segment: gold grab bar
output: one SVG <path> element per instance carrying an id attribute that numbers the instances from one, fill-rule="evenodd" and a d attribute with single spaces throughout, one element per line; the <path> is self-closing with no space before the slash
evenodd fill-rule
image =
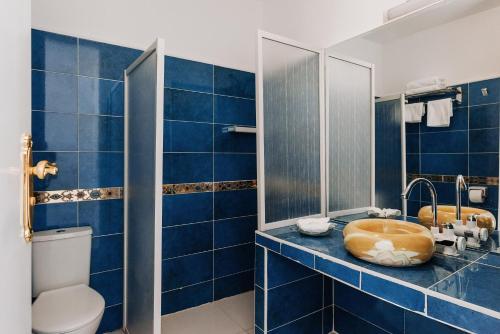
<path id="1" fill-rule="evenodd" d="M 24 238 L 27 242 L 31 242 L 33 233 L 32 225 L 33 215 L 33 208 L 36 203 L 36 199 L 34 196 L 33 175 L 36 175 L 40 179 L 44 179 L 49 174 L 56 175 L 58 171 L 57 165 L 54 163 L 50 163 L 46 160 L 39 161 L 35 166 L 32 166 L 32 148 L 33 144 L 31 135 L 26 134 L 23 138 L 22 160 L 23 168 L 23 220 Z"/>

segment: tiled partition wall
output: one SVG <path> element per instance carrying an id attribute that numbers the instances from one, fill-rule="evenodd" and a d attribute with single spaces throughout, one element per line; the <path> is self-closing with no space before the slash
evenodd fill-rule
<path id="1" fill-rule="evenodd" d="M 256 246 L 256 266 L 255 289 L 256 297 L 255 320 L 255 334 L 284 334 L 294 333 L 325 334 L 333 333 L 344 334 L 366 333 L 375 334 L 411 334 L 434 333 L 461 334 L 465 332 L 375 297 L 361 291 L 344 282 L 319 273 L 309 267 L 314 266 L 330 276 L 341 277 L 346 272 L 326 261 L 309 263 L 303 253 L 291 247 L 276 247 L 275 243 L 258 237 L 257 242 L 266 246 Z M 347 274 L 344 278 L 346 282 L 351 281 Z M 264 327 L 267 320 L 267 333 Z M 265 307 L 267 302 L 267 318 Z M 267 291 L 267 301 L 264 299 Z"/>
<path id="2" fill-rule="evenodd" d="M 221 128 L 226 124 L 255 125 L 253 74 L 166 56 L 164 151 L 163 288 L 162 300 L 165 314 L 244 291 L 253 288 L 253 231 L 256 226 L 255 135 L 223 133 Z M 59 168 L 58 175 L 35 183 L 38 204 L 35 208 L 35 231 L 74 226 L 93 226 L 90 285 L 105 297 L 106 309 L 99 332 L 117 329 L 122 325 L 123 265 L 123 203 L 122 198 L 123 170 L 123 71 L 142 51 L 40 31 L 32 30 L 32 130 L 34 141 L 34 162 L 44 159 L 56 162 Z"/>
<path id="3" fill-rule="evenodd" d="M 454 102 L 453 116 L 449 127 L 426 127 L 426 117 L 423 118 L 422 123 L 406 125 L 406 144 L 407 176 L 408 180 L 420 175 L 431 179 L 436 187 L 439 204 L 455 204 L 455 178 L 457 174 L 465 175 L 468 185 L 475 185 L 488 186 L 488 196 L 484 204 L 469 203 L 467 193 L 463 193 L 462 198 L 463 204 L 487 209 L 497 216 L 498 206 L 499 151 L 500 101 L 500 78 L 482 81 L 466 83 L 459 85 L 463 90 L 463 100 L 461 104 Z M 408 203 L 408 211 L 410 215 L 416 216 L 420 207 L 431 203 L 427 188 L 420 191 L 415 191 Z M 481 91 L 485 87 L 489 94 L 484 97 Z"/>

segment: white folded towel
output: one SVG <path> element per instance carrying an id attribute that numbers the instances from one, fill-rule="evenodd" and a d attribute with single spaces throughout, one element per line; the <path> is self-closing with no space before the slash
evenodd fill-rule
<path id="1" fill-rule="evenodd" d="M 430 101 L 427 104 L 427 127 L 448 127 L 450 124 L 450 119 L 453 115 L 453 107 L 451 98 L 447 98 L 445 99 Z"/>
<path id="2" fill-rule="evenodd" d="M 393 218 L 397 217 L 401 215 L 401 211 L 397 209 L 384 208 L 382 209 L 375 207 L 371 207 L 367 212 L 370 217 L 387 218 Z"/>
<path id="3" fill-rule="evenodd" d="M 432 85 L 415 88 L 407 89 L 405 93 L 408 95 L 421 93 L 428 92 L 435 90 L 443 89 L 447 87 L 446 84 L 436 84 Z"/>
<path id="4" fill-rule="evenodd" d="M 326 217 L 324 218 L 302 218 L 297 220 L 296 225 L 303 231 L 311 233 L 322 233 L 326 232 L 331 228 L 331 224 L 329 223 L 330 219 L 330 218 Z"/>
<path id="5" fill-rule="evenodd" d="M 412 103 L 414 104 L 409 104 L 405 105 L 404 109 L 405 115 L 405 122 L 408 123 L 420 123 L 424 114 L 425 114 L 425 110 L 424 103 Z"/>
<path id="6" fill-rule="evenodd" d="M 427 87 L 431 86 L 446 87 L 446 79 L 435 76 L 431 76 L 433 77 L 428 77 L 415 80 L 414 81 L 408 82 L 406 86 L 407 90 L 421 88 Z"/>

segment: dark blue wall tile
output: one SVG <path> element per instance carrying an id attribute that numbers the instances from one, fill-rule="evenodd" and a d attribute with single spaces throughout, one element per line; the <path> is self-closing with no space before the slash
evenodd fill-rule
<path id="1" fill-rule="evenodd" d="M 407 204 L 407 209 L 408 215 L 414 217 L 418 217 L 418 212 L 420 209 L 420 201 L 408 201 Z"/>
<path id="2" fill-rule="evenodd" d="M 277 327 L 314 312 L 322 309 L 322 275 L 317 275 L 272 289 L 268 290 L 268 331 Z M 293 307 L 282 307 L 285 305 L 293 305 Z M 320 327 L 321 329 L 321 322 L 319 322 Z"/>
<path id="3" fill-rule="evenodd" d="M 324 309 L 323 310 L 323 334 L 327 334 L 332 333 L 334 329 L 333 324 L 333 312 L 334 306 L 330 306 Z"/>
<path id="4" fill-rule="evenodd" d="M 255 239 L 256 244 L 258 244 L 262 246 L 275 252 L 280 253 L 281 244 L 279 242 L 272 240 L 268 238 L 263 237 L 262 235 L 256 234 Z"/>
<path id="5" fill-rule="evenodd" d="M 264 286 L 264 252 L 265 252 L 264 248 L 257 245 L 256 244 L 255 251 L 255 284 L 263 288 Z"/>
<path id="6" fill-rule="evenodd" d="M 476 154 L 471 154 L 469 158 L 469 169 L 470 167 L 469 174 L 472 176 L 498 176 L 499 164 L 498 166 L 499 161 L 498 160 L 499 158 L 497 153 L 493 154 L 489 153 L 489 154 L 478 153 Z"/>
<path id="7" fill-rule="evenodd" d="M 41 160 L 47 160 L 51 162 L 56 162 L 59 171 L 57 175 L 51 175 L 43 180 L 39 180 L 38 178 L 34 178 L 34 186 L 36 191 L 51 190 L 55 190 L 74 189 L 78 188 L 78 153 L 74 152 L 33 152 L 33 160 L 35 163 Z"/>
<path id="8" fill-rule="evenodd" d="M 256 190 L 253 189 L 249 190 L 225 191 L 214 193 L 214 219 L 220 219 L 253 215 L 257 213 L 257 197 Z"/>
<path id="9" fill-rule="evenodd" d="M 470 106 L 482 104 L 496 103 L 500 102 L 500 79 L 496 78 L 498 79 L 493 79 L 481 81 L 470 83 L 469 87 L 470 101 Z M 487 88 L 488 92 L 488 96 L 483 96 L 481 90 L 483 88 Z"/>
<path id="10" fill-rule="evenodd" d="M 406 157 L 406 169 L 407 173 L 420 173 L 420 155 L 416 154 L 407 154 Z"/>
<path id="11" fill-rule="evenodd" d="M 245 154 L 223 153 L 214 153 L 214 181 L 221 181 L 244 180 L 251 180 L 256 179 L 256 154 Z"/>
<path id="12" fill-rule="evenodd" d="M 420 135 L 421 141 L 421 153 L 467 153 L 468 147 L 468 135 L 467 131 L 452 131 L 448 132 L 423 133 Z"/>
<path id="13" fill-rule="evenodd" d="M 306 266 L 314 269 L 314 255 L 306 252 L 297 248 L 286 245 L 288 244 L 283 244 L 281 248 L 281 254 L 286 257 L 298 262 Z"/>
<path id="14" fill-rule="evenodd" d="M 419 153 L 420 149 L 420 145 L 419 143 L 420 139 L 420 135 L 418 133 L 416 134 L 407 134 L 406 137 L 406 153 Z"/>
<path id="15" fill-rule="evenodd" d="M 387 334 L 387 332 L 376 326 L 368 322 L 363 320 L 348 312 L 338 307 L 334 307 L 334 328 L 337 333 L 342 334 L 362 333 L 379 334 Z"/>
<path id="16" fill-rule="evenodd" d="M 224 132 L 223 128 L 227 127 L 226 125 L 222 125 L 214 124 L 214 151 L 217 152 L 249 153 L 256 153 L 256 135 L 251 133 L 246 133 Z"/>
<path id="17" fill-rule="evenodd" d="M 434 174 L 455 175 L 459 174 L 468 175 L 468 166 L 467 164 L 468 158 L 467 154 L 421 154 L 421 172 L 424 174 Z"/>
<path id="18" fill-rule="evenodd" d="M 176 312 L 185 309 L 207 303 L 212 301 L 213 293 L 213 282 L 208 282 L 162 293 L 162 298 L 161 302 L 162 308 L 162 315 Z"/>
<path id="19" fill-rule="evenodd" d="M 214 300 L 218 300 L 224 298 L 239 294 L 252 290 L 254 287 L 254 270 L 243 272 L 217 279 L 215 279 L 214 284 Z"/>
<path id="20" fill-rule="evenodd" d="M 105 308 L 104 314 L 99 327 L 97 334 L 100 334 L 110 332 L 122 328 L 123 320 L 122 322 L 123 316 L 123 305 L 118 305 L 114 306 Z"/>
<path id="21" fill-rule="evenodd" d="M 33 150 L 64 151 L 76 151 L 78 148 L 77 115 L 55 112 L 48 112 L 32 111 L 32 118 Z"/>
<path id="22" fill-rule="evenodd" d="M 255 287 L 255 325 L 259 327 L 260 328 L 264 328 L 264 314 L 265 310 L 264 303 L 264 292 L 261 288 L 257 287 Z"/>
<path id="23" fill-rule="evenodd" d="M 334 278 L 353 285 L 355 286 L 359 286 L 359 271 L 350 268 L 340 264 L 331 262 L 327 260 L 320 257 L 316 256 L 315 261 L 315 268 L 320 271 Z"/>
<path id="24" fill-rule="evenodd" d="M 420 124 L 422 123 L 405 123 L 405 129 L 407 134 L 412 133 L 419 133 L 420 131 Z"/>
<path id="25" fill-rule="evenodd" d="M 334 279 L 331 278 L 327 276 L 323 276 L 323 307 L 331 306 L 333 303 L 333 289 Z"/>
<path id="26" fill-rule="evenodd" d="M 392 333 L 404 333 L 404 310 L 391 304 L 357 290 L 339 282 L 335 281 L 334 286 L 335 295 L 334 296 L 334 301 L 335 305 L 359 317 Z"/>
<path id="27" fill-rule="evenodd" d="M 268 272 L 268 288 L 271 289 L 278 286 L 297 280 L 310 276 L 317 274 L 318 273 L 296 262 L 282 256 L 278 255 L 273 252 L 268 252 L 268 264 L 267 268 Z"/>
<path id="28" fill-rule="evenodd" d="M 59 204 L 42 205 L 36 205 L 34 209 L 34 221 L 33 227 L 34 231 L 39 231 L 69 227 L 77 227 L 77 203 L 57 203 Z"/>
<path id="29" fill-rule="evenodd" d="M 422 312 L 424 311 L 425 301 L 425 297 L 423 293 L 419 291 L 385 280 L 379 278 L 368 274 L 362 273 L 362 290 L 379 297 L 411 310 Z"/>
<path id="30" fill-rule="evenodd" d="M 431 319 L 421 315 L 413 312 L 405 311 L 405 334 L 414 334 L 431 333 L 454 334 L 459 334 L 464 332 L 455 328 Z"/>
<path id="31" fill-rule="evenodd" d="M 112 235 L 92 238 L 91 263 L 91 273 L 95 273 L 120 268 L 123 266 L 123 234 L 118 234 L 116 235 Z"/>
<path id="32" fill-rule="evenodd" d="M 73 37 L 32 29 L 31 32 L 31 56 L 32 68 L 35 69 L 76 74 L 77 72 L 77 39 Z"/>
<path id="33" fill-rule="evenodd" d="M 255 99 L 255 76 L 253 73 L 216 66 L 214 68 L 214 93 L 218 94 Z"/>
<path id="34" fill-rule="evenodd" d="M 162 249 L 164 259 L 210 250 L 213 248 L 213 222 L 207 222 L 205 223 L 200 223 L 173 227 L 163 228 Z"/>
<path id="35" fill-rule="evenodd" d="M 163 184 L 178 183 L 190 183 L 208 181 L 212 181 L 213 158 L 211 153 L 164 153 L 163 172 Z"/>
<path id="36" fill-rule="evenodd" d="M 269 332 L 271 334 L 301 334 L 305 333 L 310 334 L 323 334 L 322 317 L 322 311 L 319 311 L 301 318 Z"/>
<path id="37" fill-rule="evenodd" d="M 91 152 L 79 152 L 79 186 L 82 188 L 105 187 L 114 187 L 123 186 L 123 153 L 117 153 L 101 152 L 97 153 Z"/>
<path id="38" fill-rule="evenodd" d="M 246 99 L 223 96 L 216 96 L 214 98 L 214 119 L 216 123 L 230 124 L 252 126 L 256 126 L 256 111 L 255 100 Z"/>
<path id="39" fill-rule="evenodd" d="M 180 225 L 211 220 L 213 215 L 213 192 L 207 192 L 205 193 L 179 194 L 180 195 L 167 195 L 163 196 L 163 210 L 162 219 L 164 227 L 169 226 Z"/>
<path id="40" fill-rule="evenodd" d="M 202 92 L 213 93 L 213 65 L 167 56 L 165 58 L 165 74 L 164 79 L 165 83 L 165 87 L 182 89 Z"/>
<path id="41" fill-rule="evenodd" d="M 255 247 L 253 243 L 248 244 L 218 249 L 214 250 L 214 277 L 218 278 L 229 275 L 249 270 L 254 268 L 254 259 Z"/>
<path id="42" fill-rule="evenodd" d="M 163 146 L 163 152 L 212 152 L 213 148 L 213 125 L 206 123 L 170 121 L 164 121 Z"/>
<path id="43" fill-rule="evenodd" d="M 196 121 L 199 122 L 213 122 L 213 95 L 210 94 L 186 91 L 164 88 L 164 118 L 170 120 Z"/>
<path id="44" fill-rule="evenodd" d="M 247 217 L 243 217 L 230 219 L 218 220 L 214 222 L 214 248 L 220 248 L 246 243 L 253 242 L 255 237 L 254 233 L 257 228 L 257 216 L 251 216 Z"/>
<path id="45" fill-rule="evenodd" d="M 79 146 L 79 151 L 124 151 L 124 118 L 122 117 L 94 116 L 96 115 L 80 115 L 78 124 Z"/>
<path id="46" fill-rule="evenodd" d="M 469 115 L 468 108 L 466 104 L 462 103 L 461 108 L 453 108 L 453 116 L 450 120 L 450 124 L 449 127 L 427 127 L 427 120 L 425 116 L 423 120 L 421 127 L 421 133 L 436 132 L 442 132 L 458 130 L 468 130 L 468 119 Z"/>
<path id="47" fill-rule="evenodd" d="M 438 204 L 450 204 L 455 205 L 456 201 L 456 193 L 455 184 L 451 183 L 433 182 L 436 189 L 437 195 Z M 429 203 L 432 201 L 429 193 L 425 187 L 425 191 L 422 191 L 422 195 L 421 200 Z M 465 205 L 467 202 L 467 196 L 465 192 L 462 195 L 463 204 Z"/>
<path id="48" fill-rule="evenodd" d="M 495 128 L 499 127 L 500 119 L 500 104 L 487 104 L 489 105 L 474 106 L 470 108 L 469 121 L 469 125 L 470 129 Z"/>
<path id="49" fill-rule="evenodd" d="M 124 86 L 123 82 L 85 77 L 78 77 L 78 108 L 80 114 L 93 114 L 119 116 L 124 116 Z"/>
<path id="50" fill-rule="evenodd" d="M 493 129 L 471 130 L 469 133 L 469 150 L 471 153 L 484 152 L 494 153 L 499 151 L 499 128 Z"/>
<path id="51" fill-rule="evenodd" d="M 179 257 L 162 261 L 162 291 L 170 290 L 207 281 L 213 279 L 213 267 L 212 263 L 213 259 L 213 252 L 206 252 L 203 253 Z"/>
<path id="52" fill-rule="evenodd" d="M 132 62 L 140 56 L 142 52 L 139 50 L 117 46 L 115 45 L 80 39 L 79 42 L 79 74 L 87 76 L 108 79 L 123 80 L 123 72 Z"/>
<path id="53" fill-rule="evenodd" d="M 32 109 L 37 110 L 58 112 L 71 113 L 77 113 L 77 77 L 74 75 L 45 72 L 33 70 L 32 73 Z"/>
<path id="54" fill-rule="evenodd" d="M 79 226 L 91 226 L 93 231 L 93 236 L 107 235 L 110 234 L 123 233 L 123 199 L 114 199 L 116 200 L 94 201 L 83 201 L 78 203 Z"/>
<path id="55" fill-rule="evenodd" d="M 109 306 L 119 304 L 121 304 L 123 300 L 123 272 L 122 268 L 117 270 L 107 271 L 102 273 L 94 274 L 90 276 L 90 287 L 94 289 L 103 296 L 106 305 Z"/>

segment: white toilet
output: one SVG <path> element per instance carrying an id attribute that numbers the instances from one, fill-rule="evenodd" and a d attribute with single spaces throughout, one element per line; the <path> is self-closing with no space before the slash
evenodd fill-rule
<path id="1" fill-rule="evenodd" d="M 36 299 L 32 306 L 32 323 L 33 333 L 42 334 L 95 334 L 98 328 L 103 315 L 105 304 L 103 297 L 97 292 L 89 287 L 91 240 L 92 231 L 90 227 L 78 227 L 38 232 L 34 233 L 33 240 L 33 284 L 33 295 Z"/>

